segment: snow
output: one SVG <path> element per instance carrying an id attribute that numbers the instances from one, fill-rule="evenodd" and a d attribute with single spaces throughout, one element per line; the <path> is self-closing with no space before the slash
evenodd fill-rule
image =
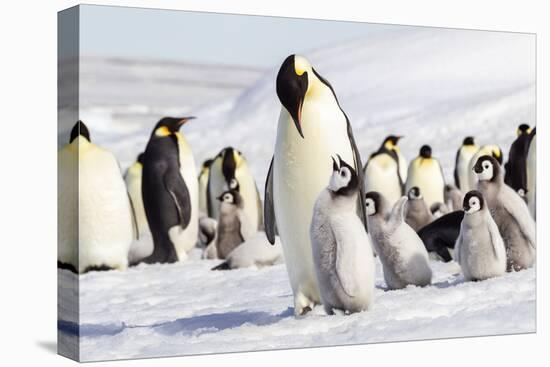
<path id="1" fill-rule="evenodd" d="M 436 261 L 430 262 L 434 272 L 433 285 L 424 288 L 410 287 L 403 290 L 386 291 L 380 264 L 377 259 L 376 291 L 373 310 L 356 314 L 326 316 L 321 305 L 304 317 L 296 318 L 291 307 L 293 299 L 284 264 L 259 269 L 250 268 L 227 271 L 210 271 L 220 260 L 198 260 L 200 250 L 194 250 L 192 261 L 170 265 L 141 265 L 125 272 L 91 273 L 80 276 L 81 357 L 86 361 L 97 360 L 289 348 L 428 339 L 451 337 L 533 332 L 535 328 L 535 270 L 531 269 L 478 283 L 465 282 L 454 263 L 446 264 Z M 59 270 L 61 280 L 77 276 L 65 270 Z"/>
<path id="2" fill-rule="evenodd" d="M 430 261 L 434 272 L 433 285 L 386 292 L 379 262 L 377 266 L 377 287 L 373 310 L 359 314 L 326 316 L 320 306 L 300 319 L 293 316 L 292 295 L 284 263 L 259 269 L 253 267 L 228 271 L 210 271 L 220 261 L 200 259 L 200 250 L 194 250 L 187 262 L 169 265 L 141 265 L 124 272 L 117 271 L 90 273 L 80 276 L 80 315 L 62 309 L 60 327 L 63 340 L 74 344 L 74 321 L 81 320 L 81 360 L 96 360 L 378 342 L 535 332 L 535 268 L 477 283 L 465 282 L 456 265 Z M 429 143 L 442 164 L 446 178 L 451 183 L 455 152 L 466 135 L 474 135 L 478 144 L 498 144 L 507 152 L 520 122 L 535 124 L 535 39 L 533 35 L 411 27 L 395 28 L 328 49 L 305 53 L 319 73 L 331 82 L 343 108 L 350 118 L 357 143 L 364 159 L 391 133 L 406 136 L 399 144 L 406 159 L 413 160 L 422 144 Z M 280 106 L 275 93 L 274 81 L 280 60 L 274 60 L 273 69 L 261 70 L 134 60 L 109 60 L 86 57 L 81 62 L 80 99 L 80 116 L 90 129 L 93 141 L 114 153 L 125 170 L 145 146 L 153 125 L 163 115 L 194 115 L 198 118 L 181 128 L 193 148 L 198 165 L 227 145 L 234 145 L 247 157 L 259 187 L 263 187 L 273 149 Z M 67 300 L 75 294 L 70 285 L 76 281 L 74 274 L 59 269 L 60 299 Z M 65 141 L 68 131 L 61 131 L 60 138 Z"/>

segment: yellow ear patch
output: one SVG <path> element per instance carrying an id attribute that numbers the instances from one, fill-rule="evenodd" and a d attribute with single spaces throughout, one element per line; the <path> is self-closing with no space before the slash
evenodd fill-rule
<path id="1" fill-rule="evenodd" d="M 392 150 L 396 147 L 395 146 L 391 141 L 392 140 L 388 140 L 384 145 L 388 150 Z"/>
<path id="2" fill-rule="evenodd" d="M 312 68 L 311 67 L 311 66 L 307 59 L 301 56 L 295 56 L 294 65 L 295 63 L 295 71 L 298 76 L 304 75 L 302 74 Z"/>
<path id="3" fill-rule="evenodd" d="M 500 158 L 501 154 L 501 151 L 497 149 L 495 149 L 494 148 L 493 153 L 495 156 L 495 157 Z"/>
<path id="4" fill-rule="evenodd" d="M 168 136 L 171 134 L 169 130 L 166 126 L 161 126 L 155 130 L 155 136 L 164 137 Z"/>

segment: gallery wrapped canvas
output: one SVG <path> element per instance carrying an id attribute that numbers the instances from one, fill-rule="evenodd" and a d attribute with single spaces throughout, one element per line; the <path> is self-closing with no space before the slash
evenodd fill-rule
<path id="1" fill-rule="evenodd" d="M 58 352 L 78 361 L 92 361 L 372 343 L 535 332 L 536 318 L 536 189 L 535 34 L 133 8 L 81 5 L 58 14 Z"/>

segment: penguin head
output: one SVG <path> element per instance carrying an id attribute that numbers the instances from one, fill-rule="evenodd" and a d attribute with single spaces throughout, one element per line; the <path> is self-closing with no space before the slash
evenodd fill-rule
<path id="1" fill-rule="evenodd" d="M 222 204 L 225 204 L 240 207 L 242 206 L 242 198 L 238 192 L 234 190 L 228 190 L 224 192 L 217 198 Z"/>
<path id="2" fill-rule="evenodd" d="M 516 131 L 517 136 L 525 135 L 529 135 L 531 133 L 531 129 L 529 125 L 524 123 L 519 125 Z"/>
<path id="3" fill-rule="evenodd" d="M 91 142 L 90 135 L 89 131 L 86 125 L 80 120 L 73 126 L 73 127 L 71 131 L 69 144 L 70 143 L 72 143 L 77 137 L 81 136 L 85 138 L 88 142 Z"/>
<path id="4" fill-rule="evenodd" d="M 428 145 L 423 145 L 420 150 L 419 155 L 421 157 L 425 159 L 428 159 L 432 157 L 432 150 L 430 146 Z"/>
<path id="5" fill-rule="evenodd" d="M 477 176 L 479 181 L 494 181 L 499 176 L 500 170 L 500 166 L 497 160 L 493 156 L 487 155 L 482 155 L 476 162 L 473 168 L 473 170 Z"/>
<path id="6" fill-rule="evenodd" d="M 222 173 L 226 182 L 227 188 L 234 190 L 239 191 L 240 188 L 238 180 L 236 178 L 236 170 L 240 167 L 244 160 L 241 152 L 237 150 L 232 147 L 226 147 L 220 152 L 222 160 Z"/>
<path id="7" fill-rule="evenodd" d="M 190 116 L 188 117 L 175 118 L 173 117 L 165 117 L 160 120 L 156 125 L 153 131 L 153 136 L 161 138 L 170 136 L 178 132 L 181 127 L 188 121 L 196 117 Z"/>
<path id="8" fill-rule="evenodd" d="M 373 191 L 371 191 L 365 194 L 365 202 L 366 212 L 367 216 L 372 216 L 377 214 L 382 211 L 383 202 L 383 198 L 379 192 Z"/>
<path id="9" fill-rule="evenodd" d="M 386 149 L 391 150 L 398 150 L 399 148 L 397 146 L 399 140 L 403 138 L 402 136 L 390 135 L 386 137 L 383 143 L 383 145 Z"/>
<path id="10" fill-rule="evenodd" d="M 467 146 L 471 146 L 475 145 L 475 142 L 473 137 L 472 136 L 468 136 L 464 138 L 463 143 L 462 145 Z"/>
<path id="11" fill-rule="evenodd" d="M 279 70 L 276 81 L 276 93 L 281 103 L 293 119 L 295 126 L 300 136 L 304 138 L 301 125 L 301 113 L 304 100 L 307 93 L 310 87 L 310 79 L 315 72 L 307 59 L 301 56 L 295 55 L 290 55 L 283 62 Z"/>
<path id="12" fill-rule="evenodd" d="M 411 200 L 418 200 L 422 199 L 422 195 L 421 195 L 419 187 L 415 186 L 413 187 L 411 187 L 408 192 L 408 198 Z"/>
<path id="13" fill-rule="evenodd" d="M 483 196 L 480 192 L 476 190 L 472 190 L 467 193 L 464 198 L 463 203 L 463 208 L 465 213 L 470 214 L 480 211 L 484 208 L 484 201 Z"/>
<path id="14" fill-rule="evenodd" d="M 350 196 L 356 193 L 359 189 L 359 179 L 356 172 L 354 168 L 352 167 L 346 162 L 337 154 L 338 160 L 338 164 L 334 158 L 332 158 L 333 164 L 333 172 L 329 182 L 328 189 L 332 192 L 337 195 L 344 196 Z"/>
<path id="15" fill-rule="evenodd" d="M 208 172 L 211 165 L 213 161 L 213 159 L 208 159 L 203 162 L 201 167 L 201 171 L 199 175 L 200 176 L 207 173 Z"/>

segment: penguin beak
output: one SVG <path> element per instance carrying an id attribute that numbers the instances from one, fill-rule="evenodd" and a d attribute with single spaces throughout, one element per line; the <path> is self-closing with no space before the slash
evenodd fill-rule
<path id="1" fill-rule="evenodd" d="M 223 195 L 221 195 L 215 199 L 219 200 L 217 201 L 223 201 Z"/>
<path id="2" fill-rule="evenodd" d="M 468 203 L 464 203 L 463 208 L 465 212 L 469 211 L 470 207 Z"/>
<path id="3" fill-rule="evenodd" d="M 333 171 L 339 171 L 339 168 L 337 163 L 335 159 L 333 158 L 335 157 L 331 157 L 333 162 Z"/>
<path id="4" fill-rule="evenodd" d="M 290 55 L 283 63 L 277 76 L 276 87 L 277 94 L 281 103 L 292 117 L 296 128 L 301 137 L 304 138 L 303 132 L 301 126 L 301 121 L 302 109 L 305 96 L 308 89 L 308 76 L 307 72 L 303 72 L 300 76 L 296 72 L 294 55 Z"/>
<path id="5" fill-rule="evenodd" d="M 193 116 L 188 116 L 190 117 L 184 117 L 179 120 L 177 124 L 178 126 L 178 128 L 182 126 L 188 121 L 197 118 Z"/>

